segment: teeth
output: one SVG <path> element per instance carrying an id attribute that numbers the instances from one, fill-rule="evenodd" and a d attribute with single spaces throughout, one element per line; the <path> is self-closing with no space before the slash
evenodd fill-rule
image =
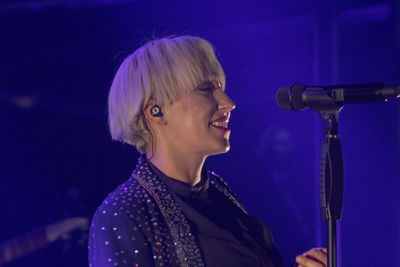
<path id="1" fill-rule="evenodd" d="M 226 122 L 212 122 L 211 125 L 216 126 L 227 128 L 228 123 Z"/>

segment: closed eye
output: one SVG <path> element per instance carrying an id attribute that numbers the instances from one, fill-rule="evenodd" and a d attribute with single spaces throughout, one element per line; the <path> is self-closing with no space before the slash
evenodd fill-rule
<path id="1" fill-rule="evenodd" d="M 209 92 L 213 90 L 215 88 L 213 88 L 209 86 L 207 87 L 202 87 L 197 89 L 204 92 Z"/>

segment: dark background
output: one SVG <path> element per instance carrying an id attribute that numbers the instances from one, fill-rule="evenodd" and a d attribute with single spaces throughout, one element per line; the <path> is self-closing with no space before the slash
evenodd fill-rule
<path id="1" fill-rule="evenodd" d="M 227 92 L 237 105 L 231 119 L 231 151 L 226 154 L 209 158 L 205 165 L 224 177 L 252 214 L 262 219 L 270 228 L 287 264 L 291 263 L 296 255 L 316 246 L 326 246 L 325 224 L 321 219 L 317 190 L 320 140 L 322 136 L 322 119 L 312 111 L 292 112 L 280 109 L 275 103 L 274 96 L 277 89 L 295 82 L 322 85 L 373 82 L 400 84 L 400 1 L 288 1 L 151 1 L 72 1 L 15 1 L 2 1 L 0 8 L 0 243 L 71 216 L 90 217 L 107 194 L 128 178 L 135 165 L 138 154 L 132 147 L 111 141 L 107 128 L 106 101 L 108 90 L 116 70 L 123 59 L 147 40 L 172 34 L 190 34 L 203 37 L 213 43 L 227 76 Z M 345 195 L 339 242 L 341 266 L 400 266 L 400 207 L 399 153 L 400 149 L 400 106 L 398 101 L 393 102 L 346 105 L 340 115 L 340 132 L 343 145 L 345 176 Z M 81 232 L 67 241 L 60 240 L 14 262 L 8 266 L 86 266 L 87 250 Z"/>

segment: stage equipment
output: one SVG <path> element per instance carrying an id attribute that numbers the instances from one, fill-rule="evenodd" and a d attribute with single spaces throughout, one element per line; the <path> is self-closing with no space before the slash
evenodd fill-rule
<path id="1" fill-rule="evenodd" d="M 300 111 L 308 107 L 321 115 L 324 121 L 324 137 L 321 145 L 319 179 L 319 188 L 320 206 L 323 219 L 327 221 L 328 231 L 328 267 L 337 267 L 337 222 L 341 219 L 342 213 L 344 178 L 342 150 L 341 140 L 338 137 L 338 116 L 344 104 L 348 103 L 365 102 L 386 101 L 391 98 L 400 98 L 400 86 L 393 86 L 389 87 L 382 83 L 372 83 L 370 84 L 361 84 L 330 86 L 308 86 L 300 84 L 295 84 L 285 87 L 279 89 L 276 94 L 276 101 L 279 106 L 284 109 Z"/>
<path id="2" fill-rule="evenodd" d="M 309 107 L 315 111 L 323 109 L 325 105 L 331 106 L 333 100 L 333 102 L 338 105 L 350 103 L 369 102 L 384 101 L 393 98 L 400 98 L 400 86 L 387 86 L 383 83 L 370 83 L 368 84 L 358 84 L 329 86 L 317 86 L 313 87 L 300 84 L 294 84 L 291 86 L 280 88 L 276 94 L 276 102 L 281 108 L 300 111 Z"/>
<path id="3" fill-rule="evenodd" d="M 37 250 L 47 246 L 59 239 L 69 239 L 71 233 L 77 230 L 87 232 L 89 225 L 89 220 L 84 217 L 71 217 L 55 223 L 50 224 L 38 229 L 32 231 L 23 235 L 7 241 L 0 244 L 0 266 L 7 264 L 19 258 Z M 88 243 L 86 239 L 84 243 Z"/>

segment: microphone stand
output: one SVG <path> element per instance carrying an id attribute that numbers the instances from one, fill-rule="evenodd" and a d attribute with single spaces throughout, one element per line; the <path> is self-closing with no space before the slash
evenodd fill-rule
<path id="1" fill-rule="evenodd" d="M 343 105 L 335 103 L 330 97 L 323 93 L 323 88 L 310 88 L 315 91 L 320 99 L 317 101 L 312 101 L 317 104 L 310 105 L 310 108 L 320 114 L 324 120 L 324 137 L 322 141 L 320 155 L 319 186 L 319 192 L 321 213 L 324 220 L 327 221 L 328 235 L 328 267 L 337 267 L 337 221 L 341 220 L 343 199 L 344 177 L 342 151 L 341 141 L 338 137 L 338 117 Z"/>

